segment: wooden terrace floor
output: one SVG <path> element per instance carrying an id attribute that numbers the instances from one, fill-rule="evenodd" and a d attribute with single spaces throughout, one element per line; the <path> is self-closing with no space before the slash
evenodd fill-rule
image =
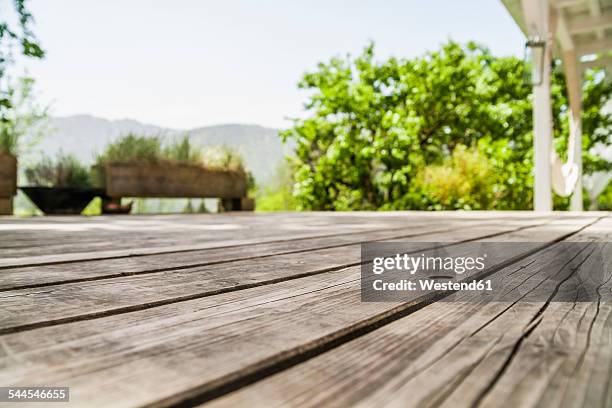
<path id="1" fill-rule="evenodd" d="M 367 407 L 462 406 L 612 406 L 612 303 L 610 297 L 611 265 L 606 263 L 600 285 L 600 299 L 592 302 L 554 302 L 555 298 L 534 302 L 452 302 L 368 303 L 360 301 L 360 243 L 370 241 L 454 242 L 476 240 L 503 242 L 545 242 L 538 253 L 515 254 L 497 274 L 531 269 L 530 279 L 545 282 L 552 277 L 530 266 L 536 259 L 555 268 L 553 248 L 561 241 L 610 242 L 612 219 L 609 213 L 554 214 L 516 213 L 406 213 L 324 213 L 85 217 L 0 218 L 0 386 L 70 386 L 70 407 L 200 406 L 213 407 L 285 407 L 362 406 Z M 571 276 L 578 268 L 563 270 L 554 272 Z M 517 274 L 517 286 L 526 280 Z"/>

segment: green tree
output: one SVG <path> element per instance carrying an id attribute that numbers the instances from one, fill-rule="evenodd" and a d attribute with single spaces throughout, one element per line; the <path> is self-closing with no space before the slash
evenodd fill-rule
<path id="1" fill-rule="evenodd" d="M 0 121 L 0 152 L 4 151 L 15 155 L 19 155 L 30 149 L 41 139 L 48 129 L 47 123 L 45 121 L 48 117 L 49 107 L 39 105 L 33 92 L 34 80 L 28 77 L 22 77 L 10 85 L 6 95 L 10 103 L 11 108 L 5 111 L 3 120 Z"/>
<path id="2" fill-rule="evenodd" d="M 15 54 L 31 58 L 42 58 L 44 53 L 31 29 L 33 18 L 25 6 L 25 0 L 12 0 L 14 16 L 5 9 L 1 7 L 2 12 L 0 19 L 0 150 L 15 153 L 18 138 L 23 130 L 23 125 L 30 122 L 38 115 L 37 111 L 25 117 L 20 116 L 15 113 L 16 103 L 30 100 L 32 80 L 26 79 L 19 81 L 20 89 L 15 90 L 15 82 L 8 80 L 8 69 L 14 62 Z M 20 123 L 15 123 L 16 118 L 20 118 Z"/>
<path id="3" fill-rule="evenodd" d="M 298 87 L 311 91 L 306 107 L 309 116 L 294 121 L 294 126 L 281 134 L 285 139 L 292 138 L 296 141 L 294 193 L 300 209 L 331 210 L 457 208 L 457 201 L 450 200 L 448 205 L 432 201 L 434 184 L 418 182 L 426 166 L 458 166 L 448 159 L 458 146 L 465 146 L 485 158 L 494 177 L 487 178 L 487 191 L 471 197 L 495 197 L 494 200 L 463 202 L 466 208 L 526 209 L 532 206 L 532 118 L 530 89 L 522 84 L 524 62 L 516 57 L 495 57 L 484 47 L 471 42 L 464 46 L 449 41 L 438 50 L 413 59 L 390 58 L 381 62 L 374 61 L 374 46 L 369 44 L 358 58 L 334 58 L 327 63 L 320 63 L 315 71 L 305 74 Z M 597 142 L 610 143 L 610 116 L 602 113 L 600 108 L 610 97 L 612 89 L 598 73 L 588 73 L 584 87 L 585 123 L 585 172 L 608 165 L 589 156 L 587 148 Z M 556 63 L 553 90 L 556 139 L 567 138 L 566 114 L 567 102 L 562 74 Z M 563 149 L 563 142 L 558 142 L 558 148 Z"/>

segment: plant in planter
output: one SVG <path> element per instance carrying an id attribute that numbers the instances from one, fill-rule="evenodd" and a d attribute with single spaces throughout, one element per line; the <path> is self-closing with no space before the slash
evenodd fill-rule
<path id="1" fill-rule="evenodd" d="M 203 153 L 203 161 L 207 167 L 212 168 L 223 169 L 236 172 L 242 174 L 245 180 L 246 187 L 246 191 L 245 195 L 239 198 L 222 198 L 219 203 L 219 211 L 246 210 L 254 210 L 255 203 L 253 199 L 248 196 L 254 193 L 255 185 L 255 180 L 251 172 L 245 169 L 243 157 L 235 150 L 225 146 L 213 147 L 206 149 Z"/>
<path id="2" fill-rule="evenodd" d="M 162 159 L 162 152 L 161 141 L 159 137 L 147 137 L 130 133 L 121 137 L 116 141 L 108 145 L 103 153 L 98 156 L 92 170 L 95 185 L 102 188 L 106 187 L 107 167 L 120 164 L 127 164 L 145 166 L 153 166 L 158 164 Z"/>
<path id="3" fill-rule="evenodd" d="M 107 195 L 116 201 L 123 197 L 178 198 L 218 198 L 230 200 L 240 200 L 247 195 L 247 174 L 241 165 L 237 165 L 236 157 L 229 161 L 227 156 L 225 163 L 208 161 L 199 149 L 194 148 L 187 136 L 173 142 L 164 147 L 160 138 L 150 137 L 128 134 L 109 146 L 97 161 L 96 171 L 99 184 L 105 188 Z"/>
<path id="4" fill-rule="evenodd" d="M 60 154 L 54 161 L 46 156 L 40 163 L 25 170 L 25 174 L 30 186 L 20 188 L 37 207 L 46 214 L 80 214 L 83 210 L 95 196 L 103 194 L 101 190 L 92 188 L 91 178 L 89 170 L 72 155 Z"/>

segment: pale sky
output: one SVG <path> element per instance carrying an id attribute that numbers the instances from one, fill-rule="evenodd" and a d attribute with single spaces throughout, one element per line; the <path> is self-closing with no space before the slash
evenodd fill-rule
<path id="1" fill-rule="evenodd" d="M 495 54 L 522 56 L 524 38 L 499 0 L 215 0 L 29 0 L 30 8 L 36 20 L 35 31 L 47 53 L 46 60 L 27 63 L 29 74 L 34 77 L 42 100 L 53 101 L 53 115 L 90 114 L 110 119 L 129 118 L 161 126 L 184 129 L 223 123 L 245 123 L 284 128 L 290 124 L 285 118 L 299 115 L 307 95 L 295 87 L 303 72 L 315 67 L 317 62 L 348 53 L 357 54 L 370 39 L 376 42 L 378 56 L 414 56 L 435 48 L 449 38 L 459 41 L 476 40 L 490 47 Z"/>

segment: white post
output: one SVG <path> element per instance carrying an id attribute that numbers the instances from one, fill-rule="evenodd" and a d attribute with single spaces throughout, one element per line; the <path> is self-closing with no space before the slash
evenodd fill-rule
<path id="1" fill-rule="evenodd" d="M 552 52 L 554 41 L 552 25 L 552 15 L 548 0 L 523 0 L 522 4 L 528 28 L 530 35 L 539 37 L 546 42 L 544 53 L 541 83 L 533 87 L 534 154 L 535 173 L 534 188 L 534 210 L 540 212 L 552 210 L 551 169 L 552 135 L 552 115 L 551 92 L 550 88 Z"/>
<path id="2" fill-rule="evenodd" d="M 582 79 L 582 74 L 577 56 L 575 50 L 566 50 L 563 55 L 569 104 L 569 118 L 570 132 L 568 144 L 568 162 L 577 164 L 578 171 L 578 178 L 572 195 L 570 201 L 570 209 L 573 211 L 583 211 L 582 176 L 582 122 L 581 118 L 582 108 L 582 91 L 581 87 Z"/>

